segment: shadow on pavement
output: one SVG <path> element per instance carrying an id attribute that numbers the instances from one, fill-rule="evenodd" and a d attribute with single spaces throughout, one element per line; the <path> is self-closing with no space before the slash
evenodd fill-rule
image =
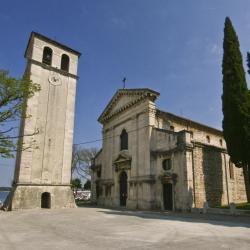
<path id="1" fill-rule="evenodd" d="M 219 225 L 229 227 L 243 227 L 250 228 L 250 217 L 224 215 L 208 214 L 183 213 L 169 212 L 145 211 L 138 211 L 122 209 L 118 209 L 102 208 L 106 210 L 99 210 L 98 212 L 100 213 L 116 215 L 127 216 L 132 216 L 141 218 L 146 219 L 154 219 L 165 220 L 178 221 L 196 223 L 207 223 L 215 225 Z"/>

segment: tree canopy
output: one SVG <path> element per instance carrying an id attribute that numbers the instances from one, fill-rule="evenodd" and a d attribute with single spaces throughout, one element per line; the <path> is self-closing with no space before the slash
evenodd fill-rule
<path id="1" fill-rule="evenodd" d="M 247 71 L 249 75 L 250 73 L 250 54 L 248 51 L 247 54 L 247 61 L 248 71 Z"/>
<path id="2" fill-rule="evenodd" d="M 90 190 L 91 188 L 91 181 L 89 179 L 85 182 L 84 187 L 85 190 Z"/>
<path id="3" fill-rule="evenodd" d="M 76 179 L 72 179 L 71 182 L 71 186 L 73 190 L 81 189 L 82 187 L 81 180 L 78 178 L 74 178 Z"/>
<path id="4" fill-rule="evenodd" d="M 0 70 L 0 157 L 9 158 L 14 157 L 14 154 L 17 148 L 17 139 L 19 138 L 18 131 L 19 126 L 18 122 L 20 118 L 25 117 L 25 111 L 27 99 L 33 96 L 36 92 L 40 90 L 40 85 L 34 83 L 26 76 L 22 79 L 17 79 L 9 75 L 8 71 L 4 70 Z M 22 146 L 21 150 L 25 148 Z"/>
<path id="5" fill-rule="evenodd" d="M 250 143 L 250 132 L 248 127 L 250 120 L 250 105 L 247 85 L 242 60 L 242 56 L 240 51 L 238 38 L 229 18 L 227 17 L 225 22 L 224 37 L 224 42 L 223 46 L 224 50 L 223 63 L 223 96 L 222 94 L 224 120 L 223 121 L 223 131 L 229 153 L 233 162 L 238 166 L 248 161 L 248 147 Z"/>
<path id="6" fill-rule="evenodd" d="M 227 145 L 227 149 L 233 163 L 239 167 L 243 167 L 245 172 L 244 176 L 246 177 L 247 166 L 250 162 L 250 101 L 249 92 L 247 86 L 240 47 L 237 35 L 229 17 L 227 17 L 225 21 L 224 34 L 224 40 L 223 45 L 224 51 L 222 67 L 223 79 L 223 85 L 222 106 L 224 118 L 223 119 L 223 134 Z M 246 184 L 246 188 L 249 189 L 249 184 L 247 180 Z"/>

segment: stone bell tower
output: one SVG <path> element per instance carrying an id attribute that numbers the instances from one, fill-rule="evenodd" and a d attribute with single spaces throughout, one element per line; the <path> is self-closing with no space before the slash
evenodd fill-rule
<path id="1" fill-rule="evenodd" d="M 15 173 L 12 192 L 9 201 L 12 210 L 31 208 L 51 208 L 76 207 L 70 186 L 72 147 L 73 140 L 74 118 L 74 113 L 77 73 L 77 66 L 80 53 L 70 48 L 40 34 L 32 32 L 29 39 L 25 54 L 27 61 L 26 73 L 33 82 L 40 84 L 41 88 L 27 103 L 26 118 L 21 121 L 20 136 L 24 135 L 20 142 L 24 149 L 19 151 L 17 155 Z"/>

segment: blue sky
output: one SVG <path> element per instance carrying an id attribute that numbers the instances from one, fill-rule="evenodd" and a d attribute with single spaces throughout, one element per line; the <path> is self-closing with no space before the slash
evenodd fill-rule
<path id="1" fill-rule="evenodd" d="M 107 103 L 118 88 L 122 87 L 122 77 L 127 76 L 127 88 L 151 88 L 162 93 L 156 105 L 164 110 L 169 111 L 217 128 L 221 128 L 222 113 L 221 108 L 222 77 L 221 72 L 223 29 L 225 16 L 230 16 L 239 37 L 242 52 L 245 58 L 246 53 L 250 48 L 250 0 L 188 0 L 76 0 L 72 1 L 60 0 L 31 0 L 19 1 L 10 0 L 1 2 L 0 15 L 0 27 L 1 33 L 0 48 L 0 68 L 8 69 L 13 76 L 21 77 L 24 71 L 25 63 L 23 56 L 30 32 L 34 30 L 82 52 L 79 64 L 78 73 L 80 77 L 77 88 L 75 131 L 75 143 L 89 141 L 101 138 L 101 127 L 96 120 Z M 10 184 L 13 173 L 13 160 L 0 160 L 0 186 Z M 85 144 L 86 147 L 100 147 L 100 143 Z"/>

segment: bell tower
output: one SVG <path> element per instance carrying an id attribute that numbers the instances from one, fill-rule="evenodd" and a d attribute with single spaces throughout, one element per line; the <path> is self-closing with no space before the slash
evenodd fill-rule
<path id="1" fill-rule="evenodd" d="M 26 117 L 21 122 L 20 134 L 21 136 L 20 144 L 24 145 L 24 150 L 18 150 L 14 177 L 13 188 L 9 201 L 11 202 L 11 210 L 31 208 L 59 208 L 76 207 L 70 186 L 72 147 L 73 139 L 75 98 L 76 90 L 78 60 L 81 54 L 78 52 L 60 43 L 35 32 L 32 32 L 25 53 L 25 57 L 27 60 L 26 73 L 33 82 L 40 84 L 41 90 L 37 92 L 34 96 L 27 101 Z"/>

